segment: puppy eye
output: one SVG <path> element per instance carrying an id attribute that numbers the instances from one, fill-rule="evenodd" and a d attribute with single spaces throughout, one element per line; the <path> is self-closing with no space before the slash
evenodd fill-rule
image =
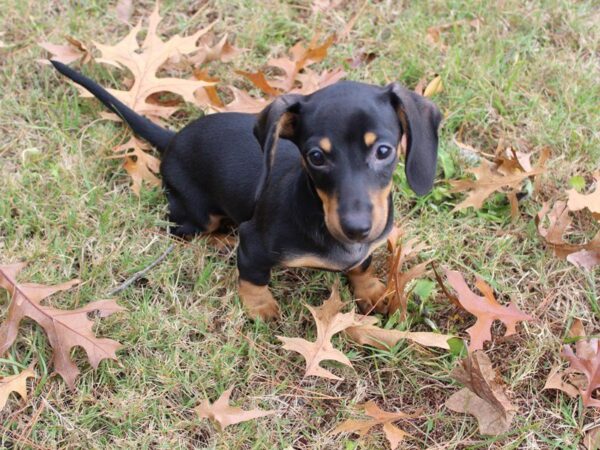
<path id="1" fill-rule="evenodd" d="M 311 165 L 317 167 L 323 166 L 325 163 L 325 156 L 322 151 L 317 149 L 314 149 L 309 151 L 307 155 L 308 160 Z"/>
<path id="2" fill-rule="evenodd" d="M 382 160 L 386 159 L 390 155 L 393 150 L 391 146 L 387 145 L 379 145 L 376 150 L 376 158 L 380 160 Z"/>

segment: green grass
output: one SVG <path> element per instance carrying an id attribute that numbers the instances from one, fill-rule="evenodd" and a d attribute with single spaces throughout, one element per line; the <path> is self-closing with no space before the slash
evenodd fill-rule
<path id="1" fill-rule="evenodd" d="M 369 2 L 348 40 L 332 47 L 323 67 L 347 67 L 348 78 L 380 84 L 398 80 L 412 87 L 423 75 L 442 74 L 445 90 L 435 98 L 445 115 L 439 146 L 459 178 L 469 166 L 453 143 L 453 137 L 490 152 L 499 139 L 524 152 L 550 147 L 552 156 L 539 199 L 523 201 L 520 219 L 513 223 L 502 199 L 489 202 L 482 211 L 450 212 L 456 201 L 441 176 L 432 195 L 418 200 L 407 191 L 400 167 L 397 180 L 396 213 L 410 235 L 428 243 L 438 264 L 480 276 L 490 283 L 502 302 L 511 301 L 540 320 L 524 325 L 517 337 L 496 340 L 487 352 L 505 379 L 519 412 L 509 433 L 498 437 L 480 436 L 474 418 L 448 411 L 442 404 L 457 387 L 447 376 L 457 357 L 401 343 L 389 351 L 361 349 L 340 337 L 334 342 L 353 359 L 354 369 L 334 367 L 345 381 L 301 380 L 303 361 L 281 348 L 275 335 L 302 336 L 315 334 L 312 319 L 304 304 L 320 304 L 339 275 L 307 270 L 276 270 L 272 290 L 281 303 L 284 320 L 268 325 L 247 321 L 236 294 L 235 252 L 218 250 L 201 239 L 178 245 L 165 261 L 116 298 L 129 311 L 97 321 L 97 333 L 124 343 L 117 362 L 103 362 L 95 372 L 78 350 L 75 355 L 82 372 L 76 393 L 51 374 L 49 345 L 42 329 L 26 320 L 15 345 L 0 363 L 0 373 L 10 374 L 37 358 L 35 391 L 27 402 L 12 399 L 2 413 L 2 445 L 28 448 L 382 448 L 382 432 L 372 433 L 356 447 L 352 436 L 328 434 L 359 403 L 372 399 L 386 409 L 410 412 L 422 408 L 425 416 L 401 426 L 413 435 L 406 448 L 534 448 L 577 448 L 583 429 L 598 417 L 561 393 L 541 390 L 551 366 L 560 360 L 561 340 L 572 317 L 582 317 L 590 331 L 598 332 L 599 271 L 586 275 L 550 254 L 541 244 L 532 221 L 543 200 L 563 198 L 571 175 L 589 175 L 600 162 L 600 127 L 597 53 L 600 43 L 598 3 L 561 1 L 524 2 L 510 1 Z M 129 134 L 122 126 L 99 119 L 100 103 L 79 98 L 67 82 L 35 60 L 46 55 L 36 44 L 44 39 L 61 44 L 64 33 L 88 42 L 116 43 L 128 30 L 115 19 L 114 2 L 91 0 L 76 2 L 0 1 L 1 40 L 10 46 L 0 49 L 0 104 L 0 262 L 29 261 L 21 280 L 55 284 L 76 277 L 85 280 L 81 286 L 50 300 L 53 306 L 69 308 L 103 298 L 118 284 L 156 259 L 171 242 L 165 231 L 166 201 L 161 191 L 145 189 L 139 199 L 129 191 L 129 179 L 116 160 L 107 159 L 113 146 L 123 142 Z M 217 34 L 228 32 L 245 51 L 233 64 L 212 66 L 224 82 L 241 81 L 232 69 L 253 70 L 262 67 L 269 55 L 279 54 L 299 39 L 310 39 L 315 31 L 340 31 L 364 2 L 349 0 L 343 8 L 313 16 L 308 2 L 289 3 L 215 0 L 196 16 L 198 1 L 164 1 L 161 10 L 168 33 L 193 31 L 218 15 Z M 198 420 L 192 409 L 204 398 L 214 400 L 232 384 L 240 406 L 279 409 L 279 415 L 233 426 L 220 435 L 209 422 Z M 437 286 L 431 296 L 419 304 L 413 295 L 408 326 L 426 331 L 431 323 L 441 331 L 463 335 L 473 321 L 467 313 L 454 311 Z M 458 25 L 442 33 L 446 53 L 426 42 L 427 27 L 480 17 L 480 30 Z M 378 54 L 370 65 L 352 69 L 345 60 L 361 50 Z M 85 72 L 106 83 L 118 83 L 122 76 L 93 64 Z M 134 2 L 136 18 L 152 10 L 152 1 Z M 198 114 L 191 108 L 172 125 L 177 129 Z M 379 252 L 376 263 L 383 269 L 385 255 Z M 3 312 L 9 296 L 0 294 Z M 345 285 L 343 298 L 352 298 Z"/>

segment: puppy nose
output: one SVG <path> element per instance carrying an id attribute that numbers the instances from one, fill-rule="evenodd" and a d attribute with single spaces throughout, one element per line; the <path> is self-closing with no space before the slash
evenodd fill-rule
<path id="1" fill-rule="evenodd" d="M 344 233 L 349 239 L 354 240 L 359 240 L 363 239 L 367 237 L 371 229 L 371 220 L 370 216 L 364 215 L 349 215 L 341 221 L 342 229 Z"/>

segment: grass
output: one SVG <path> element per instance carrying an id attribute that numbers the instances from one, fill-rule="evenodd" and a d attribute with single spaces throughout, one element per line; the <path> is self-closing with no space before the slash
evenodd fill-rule
<path id="1" fill-rule="evenodd" d="M 235 251 L 218 250 L 202 239 L 178 246 L 165 261 L 116 298 L 130 311 L 97 321 L 97 333 L 124 343 L 117 362 L 104 362 L 93 371 L 78 350 L 75 355 L 82 372 L 76 393 L 51 375 L 49 343 L 40 327 L 25 321 L 16 344 L 0 362 L 0 373 L 11 374 L 37 358 L 35 391 L 25 403 L 13 398 L 2 412 L 2 446 L 30 448 L 383 448 L 383 433 L 372 433 L 358 444 L 352 436 L 328 434 L 359 403 L 372 399 L 385 409 L 410 412 L 423 408 L 425 416 L 401 426 L 413 435 L 405 448 L 578 448 L 584 430 L 599 419 L 596 412 L 583 409 L 579 400 L 542 388 L 551 366 L 560 361 L 561 341 L 573 317 L 583 318 L 589 332 L 599 332 L 599 270 L 586 275 L 543 248 L 532 221 L 543 200 L 562 198 L 572 175 L 589 176 L 600 160 L 600 128 L 597 48 L 600 43 L 597 3 L 561 1 L 523 2 L 509 1 L 368 2 L 348 40 L 333 47 L 323 67 L 346 66 L 349 78 L 380 84 L 398 80 L 412 87 L 423 75 L 442 74 L 445 90 L 434 99 L 446 115 L 439 146 L 458 178 L 468 166 L 453 142 L 453 135 L 478 148 L 492 151 L 500 139 L 520 150 L 537 151 L 546 145 L 553 151 L 549 169 L 539 199 L 522 202 L 520 219 L 513 223 L 503 199 L 491 200 L 482 211 L 450 212 L 459 197 L 451 196 L 442 175 L 433 194 L 418 200 L 408 193 L 399 168 L 395 211 L 410 235 L 428 243 L 438 264 L 481 276 L 492 285 L 501 302 L 511 301 L 538 318 L 510 339 L 496 338 L 487 351 L 501 373 L 519 410 L 510 432 L 497 438 L 479 435 L 474 418 L 448 411 L 442 404 L 457 387 L 447 374 L 457 361 L 455 356 L 402 343 L 389 351 L 361 349 L 340 337 L 334 342 L 353 359 L 354 369 L 334 367 L 345 381 L 301 380 L 303 361 L 281 349 L 275 335 L 302 336 L 314 334 L 313 323 L 305 304 L 320 304 L 339 275 L 307 270 L 276 270 L 272 290 L 281 302 L 284 320 L 271 325 L 247 321 L 235 293 Z M 99 119 L 100 103 L 77 98 L 74 88 L 35 60 L 44 56 L 38 41 L 61 42 L 64 33 L 83 40 L 115 43 L 127 30 L 115 19 L 114 2 L 91 0 L 67 3 L 2 0 L 0 11 L 5 48 L 0 49 L 2 81 L 0 119 L 0 263 L 24 260 L 31 263 L 20 279 L 51 284 L 78 277 L 83 285 L 49 300 L 53 306 L 69 308 L 105 297 L 110 290 L 158 257 L 171 242 L 165 231 L 166 202 L 161 190 L 143 190 L 140 199 L 130 193 L 129 180 L 117 161 L 105 158 L 129 133 L 121 126 Z M 310 39 L 316 29 L 326 33 L 341 29 L 363 2 L 349 0 L 342 8 L 314 15 L 307 2 L 288 3 L 214 0 L 197 15 L 198 1 L 162 2 L 163 28 L 171 33 L 196 30 L 218 15 L 217 32 L 230 33 L 237 46 L 249 49 L 231 65 L 214 65 L 215 72 L 227 82 L 237 78 L 232 69 L 260 69 L 269 55 L 280 53 L 299 39 Z M 214 400 L 231 385 L 240 406 L 279 409 L 278 415 L 230 427 L 219 435 L 209 422 L 197 420 L 192 409 L 204 398 Z M 428 330 L 432 324 L 441 331 L 464 335 L 473 318 L 452 309 L 437 286 L 430 297 L 420 302 L 413 295 L 409 322 L 399 326 Z M 480 29 L 457 25 L 442 33 L 446 53 L 426 41 L 427 27 L 480 17 Z M 372 64 L 352 69 L 346 61 L 361 50 L 378 54 Z M 96 64 L 85 71 L 106 83 L 119 81 Z M 134 2 L 136 18 L 152 10 L 152 1 Z M 191 109 L 172 126 L 179 128 L 198 113 Z M 9 297 L 0 293 L 3 312 Z M 384 255 L 379 252 L 376 262 L 382 267 Z M 352 298 L 344 285 L 343 298 Z"/>

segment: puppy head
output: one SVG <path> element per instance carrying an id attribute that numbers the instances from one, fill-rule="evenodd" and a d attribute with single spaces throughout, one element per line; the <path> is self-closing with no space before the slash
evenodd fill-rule
<path id="1" fill-rule="evenodd" d="M 393 174 L 398 161 L 402 134 L 406 135 L 407 149 L 405 169 L 409 185 L 419 196 L 430 192 L 435 177 L 437 153 L 437 131 L 441 118 L 438 108 L 431 102 L 395 83 L 384 88 L 356 82 L 340 82 L 307 96 L 295 95 L 282 95 L 260 113 L 255 129 L 255 134 L 265 153 L 265 168 L 257 195 L 260 196 L 268 181 L 279 138 L 289 139 L 297 145 L 302 155 L 304 166 L 322 202 L 326 225 L 330 233 L 341 242 L 370 242 L 380 238 L 388 221 L 390 204 L 389 199 Z"/>

